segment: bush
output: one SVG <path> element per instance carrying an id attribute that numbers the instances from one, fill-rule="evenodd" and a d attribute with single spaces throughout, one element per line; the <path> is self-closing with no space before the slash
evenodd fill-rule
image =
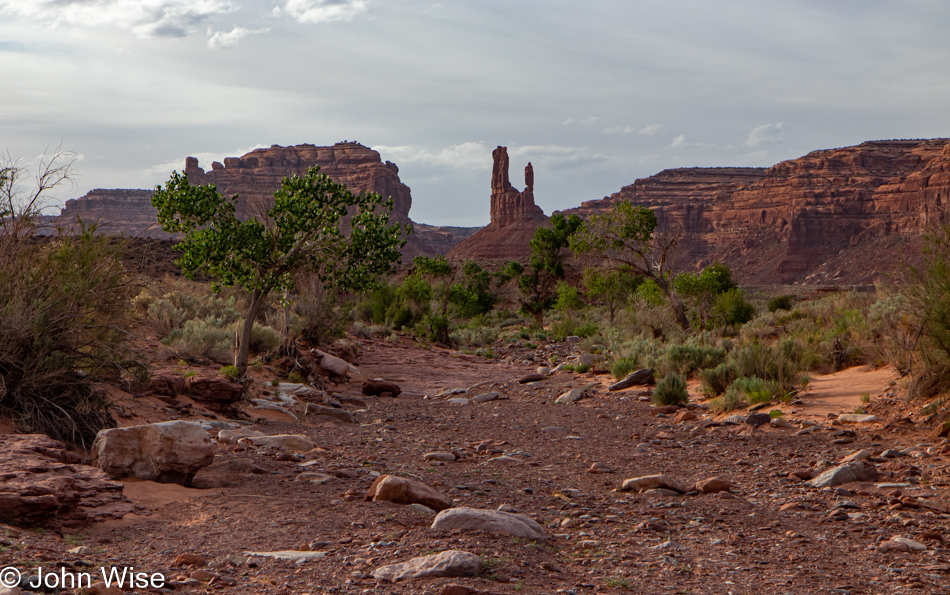
<path id="1" fill-rule="evenodd" d="M 591 368 L 591 366 L 587 364 L 576 364 L 578 365 L 574 366 L 573 371 L 579 374 L 582 374 L 588 372 Z"/>
<path id="2" fill-rule="evenodd" d="M 636 360 L 629 358 L 622 358 L 614 362 L 614 363 L 611 367 L 611 372 L 618 381 L 622 380 L 629 374 L 639 369 Z"/>
<path id="3" fill-rule="evenodd" d="M 800 385 L 802 371 L 809 369 L 815 355 L 799 343 L 791 339 L 785 339 L 772 346 L 760 341 L 752 341 L 734 350 L 730 357 L 730 361 L 739 377 L 755 377 L 775 383 L 784 393 L 791 392 Z"/>
<path id="4" fill-rule="evenodd" d="M 737 374 L 734 366 L 728 363 L 723 363 L 713 368 L 704 369 L 699 371 L 698 375 L 702 383 L 702 390 L 710 398 L 716 397 L 724 393 L 729 386 L 736 380 Z"/>
<path id="5" fill-rule="evenodd" d="M 294 310 L 298 316 L 297 329 L 299 336 L 315 346 L 322 346 L 329 345 L 335 340 L 344 336 L 346 315 L 339 306 L 340 297 L 333 291 L 326 290 L 317 275 L 302 275 L 297 283 L 298 295 L 294 305 Z"/>
<path id="6" fill-rule="evenodd" d="M 695 370 L 706 368 L 714 368 L 725 361 L 727 354 L 724 348 L 697 345 L 693 344 L 674 344 L 668 346 L 659 367 L 665 371 L 675 372 L 687 377 Z"/>
<path id="7" fill-rule="evenodd" d="M 755 314 L 755 308 L 749 303 L 745 299 L 741 290 L 735 289 L 731 289 L 721 294 L 718 298 L 710 313 L 710 320 L 717 326 L 740 326 L 751 320 Z"/>
<path id="8" fill-rule="evenodd" d="M 651 398 L 651 402 L 657 405 L 669 406 L 670 405 L 681 405 L 688 402 L 688 394 L 686 381 L 682 376 L 676 373 L 669 373 L 658 381 Z"/>
<path id="9" fill-rule="evenodd" d="M 794 303 L 794 296 L 790 295 L 781 295 L 773 298 L 769 300 L 767 306 L 768 312 L 773 313 L 779 310 L 790 311 L 792 310 Z"/>
<path id="10" fill-rule="evenodd" d="M 723 396 L 713 400 L 710 404 L 712 409 L 717 412 L 723 412 L 741 408 L 754 404 L 770 402 L 778 389 L 775 383 L 769 382 L 757 377 L 742 377 L 735 380 L 728 388 Z"/>
<path id="11" fill-rule="evenodd" d="M 240 376 L 240 371 L 236 366 L 232 365 L 227 365 L 219 369 L 219 374 L 226 377 L 232 381 L 236 381 Z"/>

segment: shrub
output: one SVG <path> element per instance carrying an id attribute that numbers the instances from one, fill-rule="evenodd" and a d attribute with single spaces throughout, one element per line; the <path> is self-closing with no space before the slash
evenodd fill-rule
<path id="1" fill-rule="evenodd" d="M 698 374 L 702 384 L 702 390 L 710 398 L 716 397 L 724 393 L 737 377 L 736 371 L 733 365 L 724 362 L 713 368 L 701 369 Z"/>
<path id="2" fill-rule="evenodd" d="M 293 383 L 305 383 L 306 379 L 300 374 L 296 372 L 290 372 L 287 377 L 288 382 Z"/>
<path id="3" fill-rule="evenodd" d="M 614 363 L 611 367 L 611 372 L 618 381 L 622 380 L 629 374 L 639 369 L 635 360 L 628 358 L 622 358 L 614 362 Z"/>
<path id="4" fill-rule="evenodd" d="M 651 398 L 651 402 L 657 405 L 680 405 L 685 404 L 688 400 L 687 384 L 683 376 L 676 373 L 669 373 L 658 381 Z"/>
<path id="5" fill-rule="evenodd" d="M 219 369 L 219 374 L 226 377 L 232 381 L 236 381 L 240 376 L 240 371 L 236 366 L 232 365 L 227 365 Z"/>
<path id="6" fill-rule="evenodd" d="M 724 362 L 727 354 L 724 348 L 704 346 L 692 344 L 674 344 L 667 347 L 660 366 L 662 370 L 674 372 L 687 377 L 696 369 L 713 368 Z"/>
<path id="7" fill-rule="evenodd" d="M 716 302 L 711 311 L 710 318 L 715 326 L 740 326 L 751 320 L 755 314 L 755 308 L 746 301 L 741 290 L 736 289 L 732 289 L 723 293 L 717 298 Z"/>
<path id="8" fill-rule="evenodd" d="M 770 402 L 776 391 L 776 385 L 757 377 L 740 377 L 730 385 L 723 396 L 713 400 L 710 404 L 712 409 L 718 412 L 722 412 L 737 409 L 753 404 Z"/>
<path id="9" fill-rule="evenodd" d="M 781 295 L 773 298 L 769 300 L 767 306 L 768 312 L 773 313 L 779 310 L 790 311 L 792 310 L 794 303 L 794 296 L 790 295 Z"/>
<path id="10" fill-rule="evenodd" d="M 574 372 L 574 366 L 571 364 L 567 364 L 563 365 L 562 370 L 568 372 Z"/>
<path id="11" fill-rule="evenodd" d="M 587 364 L 579 364 L 575 366 L 574 367 L 573 371 L 577 373 L 582 374 L 588 372 L 591 368 L 591 366 Z"/>
<path id="12" fill-rule="evenodd" d="M 802 370 L 808 369 L 813 361 L 814 354 L 796 341 L 789 339 L 784 339 L 776 345 L 771 346 L 761 341 L 752 341 L 734 350 L 730 357 L 730 361 L 735 368 L 738 377 L 755 377 L 775 383 L 783 393 L 793 391 L 800 383 Z"/>
<path id="13" fill-rule="evenodd" d="M 339 306 L 340 297 L 334 292 L 325 289 L 322 283 L 316 275 L 302 275 L 298 281 L 297 286 L 299 291 L 294 306 L 294 310 L 299 318 L 297 323 L 299 335 L 313 345 L 322 346 L 330 344 L 335 340 L 344 336 L 346 315 Z"/>
<path id="14" fill-rule="evenodd" d="M 227 363 L 232 356 L 232 334 L 222 318 L 211 317 L 207 318 L 187 320 L 180 329 L 173 330 L 162 342 L 185 356 L 193 359 L 202 358 L 208 358 L 221 363 Z"/>

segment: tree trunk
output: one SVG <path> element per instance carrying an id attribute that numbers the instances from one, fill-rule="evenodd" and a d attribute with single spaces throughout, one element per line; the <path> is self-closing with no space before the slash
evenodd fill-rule
<path id="1" fill-rule="evenodd" d="M 255 289 L 252 295 L 250 307 L 244 322 L 238 341 L 237 350 L 235 356 L 235 365 L 238 370 L 238 378 L 243 380 L 245 376 L 248 363 L 249 351 L 249 346 L 252 328 L 260 309 L 267 294 Z"/>
<path id="2" fill-rule="evenodd" d="M 689 330 L 690 326 L 688 319 L 685 312 L 685 307 L 682 301 L 675 294 L 669 298 L 677 323 L 685 330 Z"/>
<path id="3" fill-rule="evenodd" d="M 543 309 L 539 309 L 533 313 L 537 327 L 542 330 L 544 325 L 543 320 L 544 313 Z"/>

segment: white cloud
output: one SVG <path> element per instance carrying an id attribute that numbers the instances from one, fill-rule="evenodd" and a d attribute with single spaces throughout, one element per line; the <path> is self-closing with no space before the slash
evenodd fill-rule
<path id="1" fill-rule="evenodd" d="M 310 23 L 314 24 L 339 21 L 348 21 L 367 10 L 367 0 L 286 0 L 283 8 L 276 6 L 272 14 L 277 17 L 285 13 L 300 23 Z"/>
<path id="2" fill-rule="evenodd" d="M 789 126 L 783 123 L 778 123 L 774 124 L 767 124 L 759 126 L 753 129 L 744 143 L 745 146 L 752 147 L 756 147 L 762 144 L 774 144 L 779 143 L 785 140 L 787 134 L 790 130 Z"/>
<path id="3" fill-rule="evenodd" d="M 685 135 L 681 134 L 673 139 L 673 141 L 665 148 L 670 149 L 674 149 L 683 147 L 687 145 Z"/>
<path id="4" fill-rule="evenodd" d="M 563 124 L 566 125 L 580 124 L 589 126 L 595 124 L 600 118 L 596 116 L 585 118 L 569 118 L 564 121 Z"/>
<path id="5" fill-rule="evenodd" d="M 54 26 L 92 27 L 111 27 L 130 31 L 141 37 L 184 37 L 193 32 L 196 27 L 214 15 L 230 12 L 235 8 L 231 0 L 6 0 L 0 0 L 0 11 Z"/>
<path id="6" fill-rule="evenodd" d="M 262 29 L 252 30 L 237 26 L 234 26 L 230 32 L 218 31 L 212 32 L 209 28 L 209 33 L 210 37 L 208 41 L 208 47 L 212 49 L 217 49 L 225 47 L 232 47 L 238 44 L 240 40 L 249 35 L 264 33 L 269 31 L 269 29 Z"/>
<path id="7" fill-rule="evenodd" d="M 629 134 L 633 133 L 637 131 L 636 127 L 632 125 L 627 125 L 625 126 L 619 126 L 607 127 L 603 129 L 603 133 L 614 134 Z"/>
<path id="8" fill-rule="evenodd" d="M 653 135 L 660 130 L 661 126 L 660 124 L 650 124 L 641 129 L 639 133 L 643 135 Z"/>
<path id="9" fill-rule="evenodd" d="M 454 169 L 483 169 L 491 165 L 491 150 L 484 143 L 480 142 L 467 142 L 454 145 L 438 150 L 432 150 L 422 147 L 405 145 L 399 146 L 388 146 L 384 145 L 374 146 L 373 149 L 379 151 L 383 159 L 394 161 L 398 164 L 415 162 L 450 167 Z"/>

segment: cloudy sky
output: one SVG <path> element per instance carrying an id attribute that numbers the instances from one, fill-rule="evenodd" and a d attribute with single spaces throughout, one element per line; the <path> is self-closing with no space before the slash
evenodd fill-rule
<path id="1" fill-rule="evenodd" d="M 512 182 L 521 186 L 521 168 L 530 160 L 535 168 L 537 202 L 548 213 L 613 193 L 625 185 L 670 166 L 768 165 L 818 149 L 852 145 L 871 139 L 950 137 L 950 3 L 943 0 L 785 0 L 589 0 L 95 0 L 0 0 L 0 150 L 28 160 L 56 145 L 79 154 L 77 185 L 58 198 L 71 198 L 96 187 L 148 188 L 162 182 L 192 154 L 202 165 L 261 146 L 358 140 L 399 165 L 402 180 L 412 188 L 414 221 L 447 225 L 481 225 L 488 222 L 491 149 L 506 144 L 512 157 Z"/>

